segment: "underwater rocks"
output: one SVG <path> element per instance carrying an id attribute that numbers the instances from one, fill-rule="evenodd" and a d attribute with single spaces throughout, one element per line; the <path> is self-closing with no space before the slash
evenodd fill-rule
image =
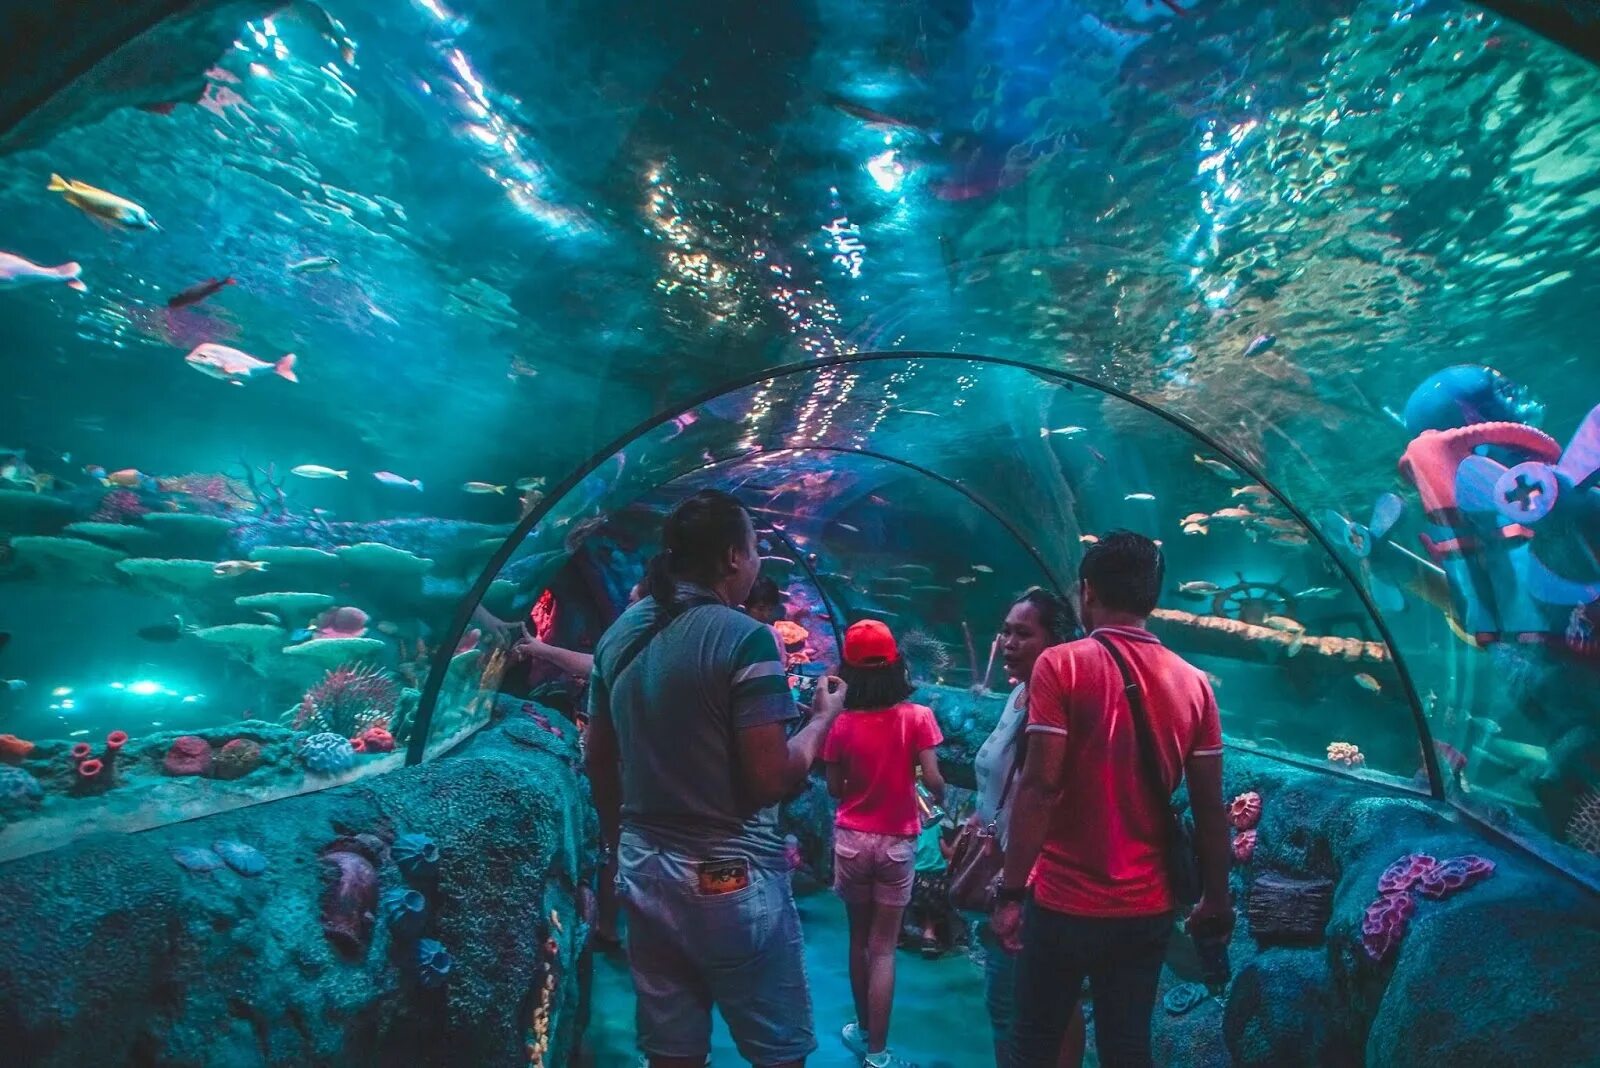
<path id="1" fill-rule="evenodd" d="M 258 876 L 267 869 L 269 862 L 265 855 L 259 850 L 247 844 L 230 840 L 219 840 L 212 843 L 212 851 L 230 869 L 242 876 L 249 877 Z"/>
<path id="2" fill-rule="evenodd" d="M 28 758 L 33 752 L 36 747 L 34 743 L 20 738 L 12 734 L 0 734 L 0 761 L 11 764 L 16 764 Z"/>
<path id="3" fill-rule="evenodd" d="M 299 745 L 299 754 L 302 762 L 309 772 L 324 775 L 335 775 L 347 770 L 354 764 L 355 750 L 348 739 L 336 733 L 324 732 L 307 736 Z"/>
<path id="4" fill-rule="evenodd" d="M 225 865 L 223 859 L 211 849 L 194 846 L 184 846 L 171 849 L 171 856 L 181 867 L 193 873 L 209 873 Z"/>
<path id="5" fill-rule="evenodd" d="M 377 901 L 377 874 L 374 866 L 377 861 L 369 849 L 343 838 L 320 854 L 329 881 L 321 900 L 321 925 L 326 937 L 344 953 L 355 956 L 364 953 L 370 940 Z"/>
<path id="6" fill-rule="evenodd" d="M 262 762 L 262 753 L 260 745 L 251 739 L 236 738 L 227 742 L 215 754 L 212 761 L 212 773 L 216 779 L 235 780 L 243 777 L 256 769 Z"/>
<path id="7" fill-rule="evenodd" d="M 1353 1055 L 1336 1056 L 1330 1048 L 1334 1038 L 1330 1018 L 1334 1015 L 1335 985 L 1326 954 L 1308 950 L 1271 949 L 1241 968 L 1231 985 L 1221 1027 L 1233 1064 L 1241 1068 L 1282 1068 L 1292 1065 L 1361 1064 L 1359 1051 L 1348 1051 Z"/>
<path id="8" fill-rule="evenodd" d="M 1328 879 L 1301 880 L 1268 873 L 1260 876 L 1251 884 L 1246 911 L 1251 935 L 1259 945 L 1313 945 L 1322 942 L 1332 913 L 1334 883 Z"/>
<path id="9" fill-rule="evenodd" d="M 169 776 L 205 776 L 211 772 L 213 759 L 211 746 L 205 739 L 195 735 L 184 735 L 175 740 L 163 761 L 163 770 Z"/>
<path id="10" fill-rule="evenodd" d="M 33 775 L 23 769 L 0 765 L 0 820 L 5 820 L 37 808 L 43 798 L 43 790 Z"/>

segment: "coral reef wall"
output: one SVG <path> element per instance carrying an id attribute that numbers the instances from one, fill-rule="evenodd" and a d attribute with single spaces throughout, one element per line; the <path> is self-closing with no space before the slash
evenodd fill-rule
<path id="1" fill-rule="evenodd" d="M 1600 1045 L 1600 1020 L 1582 1008 L 1600 999 L 1600 908 L 1595 899 L 1515 850 L 1500 847 L 1461 824 L 1453 814 L 1420 798 L 1377 795 L 1357 784 L 1232 750 L 1225 755 L 1226 796 L 1259 793 L 1260 816 L 1253 851 L 1234 867 L 1233 884 L 1240 920 L 1231 950 L 1235 978 L 1223 1005 L 1208 999 L 1181 1014 L 1156 1010 L 1157 1063 L 1194 1066 L 1591 1064 Z M 1493 862 L 1492 875 L 1439 897 L 1415 890 L 1397 940 L 1376 960 L 1362 931 L 1387 869 L 1420 853 L 1439 860 L 1470 856 Z M 1199 979 L 1196 962 L 1175 951 L 1163 980 L 1163 995 L 1178 981 Z"/>
<path id="2" fill-rule="evenodd" d="M 596 830 L 572 731 L 509 732 L 496 726 L 448 758 L 340 788 L 128 835 L 97 837 L 0 866 L 0 893 L 9 913 L 0 940 L 0 1048 L 29 1065 L 564 1064 L 579 1036 L 580 958 L 587 935 L 578 889 L 592 873 Z"/>

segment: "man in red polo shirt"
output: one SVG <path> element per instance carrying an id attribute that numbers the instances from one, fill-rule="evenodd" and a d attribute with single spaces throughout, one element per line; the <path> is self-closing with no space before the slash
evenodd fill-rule
<path id="1" fill-rule="evenodd" d="M 1053 1064 L 1086 977 L 1094 998 L 1096 1048 L 1103 1068 L 1144 1068 L 1151 1064 L 1150 1020 L 1175 913 L 1165 853 L 1169 815 L 1145 780 L 1137 733 L 1119 667 L 1099 638 L 1113 642 L 1140 688 L 1162 773 L 1161 796 L 1166 799 L 1187 775 L 1204 891 L 1190 918 L 1226 935 L 1234 919 L 1228 892 L 1229 846 L 1221 783 L 1221 737 L 1216 700 L 1204 673 L 1165 648 L 1143 625 L 1158 601 L 1165 569 L 1158 546 L 1142 535 L 1119 530 L 1088 549 L 1080 568 L 1083 617 L 1092 637 L 1047 649 L 1036 662 L 1031 681 L 1027 750 L 1012 810 L 1004 876 L 993 921 L 996 934 L 1019 954 L 1012 1068 L 1044 1068 Z"/>

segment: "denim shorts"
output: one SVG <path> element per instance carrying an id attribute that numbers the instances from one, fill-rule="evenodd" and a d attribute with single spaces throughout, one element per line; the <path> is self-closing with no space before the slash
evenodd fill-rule
<path id="1" fill-rule="evenodd" d="M 719 1008 L 741 1056 L 757 1067 L 803 1060 L 816 1050 L 810 995 L 804 968 L 802 935 L 788 872 L 764 869 L 737 861 L 705 861 L 656 848 L 639 835 L 626 831 L 619 842 L 617 888 L 628 915 L 628 953 L 636 994 L 637 1031 L 641 1052 L 659 1057 L 702 1058 L 710 1053 L 711 1007 Z"/>
<path id="2" fill-rule="evenodd" d="M 861 905 L 870 903 L 903 908 L 910 903 L 914 883 L 916 838 L 872 833 L 841 828 L 835 830 L 835 891 L 846 904 Z"/>

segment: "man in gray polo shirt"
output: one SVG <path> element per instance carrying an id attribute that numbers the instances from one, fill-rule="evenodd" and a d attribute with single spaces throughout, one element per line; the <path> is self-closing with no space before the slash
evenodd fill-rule
<path id="1" fill-rule="evenodd" d="M 652 1068 L 700 1068 L 709 1053 L 711 1007 L 718 1006 L 743 1057 L 759 1068 L 799 1067 L 816 1047 L 799 928 L 775 805 L 801 787 L 843 702 L 843 683 L 834 678 L 819 686 L 811 721 L 789 738 L 787 728 L 798 716 L 771 629 L 738 611 L 759 572 L 759 548 L 749 517 L 734 497 L 709 490 L 686 500 L 665 520 L 662 553 L 652 564 L 646 595 L 608 630 L 597 647 L 590 691 L 589 768 L 605 840 L 617 842 L 618 882 L 629 916 L 628 951 L 636 992 L 639 1042 Z"/>

